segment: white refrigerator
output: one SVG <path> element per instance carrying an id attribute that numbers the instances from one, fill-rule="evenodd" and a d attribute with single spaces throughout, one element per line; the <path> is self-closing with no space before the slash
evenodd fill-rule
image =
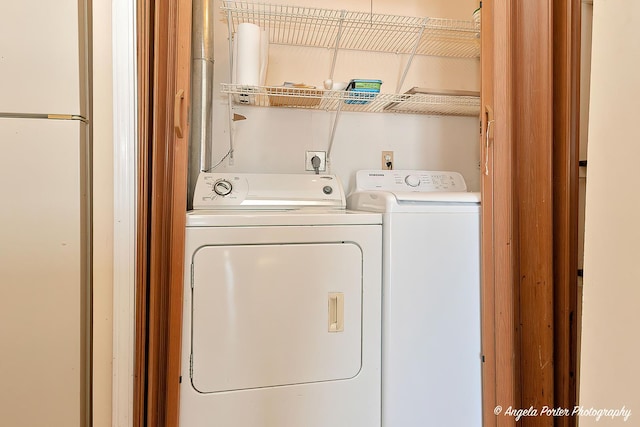
<path id="1" fill-rule="evenodd" d="M 91 211 L 90 58 L 89 0 L 24 1 L 4 2 L 0 8 L 0 424 L 13 427 L 34 426 L 74 427 L 91 425 Z"/>

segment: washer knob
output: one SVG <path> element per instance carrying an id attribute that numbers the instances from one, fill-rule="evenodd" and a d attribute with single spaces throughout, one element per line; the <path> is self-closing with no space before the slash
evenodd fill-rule
<path id="1" fill-rule="evenodd" d="M 420 185 L 420 180 L 419 176 L 415 175 L 407 175 L 405 178 L 405 182 L 408 186 L 412 187 L 416 187 Z"/>
<path id="2" fill-rule="evenodd" d="M 324 186 L 323 189 L 324 194 L 329 195 L 333 192 L 333 188 L 330 186 Z"/>
<path id="3" fill-rule="evenodd" d="M 223 180 L 216 181 L 213 186 L 213 191 L 218 195 L 222 196 L 226 196 L 230 194 L 232 190 L 232 184 L 228 181 L 223 179 Z"/>

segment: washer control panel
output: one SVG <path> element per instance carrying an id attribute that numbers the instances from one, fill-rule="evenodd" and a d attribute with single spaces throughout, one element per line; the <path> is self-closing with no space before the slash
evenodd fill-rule
<path id="1" fill-rule="evenodd" d="M 193 209 L 251 209 L 255 210 L 276 209 L 296 209 L 304 207 L 333 208 L 344 209 L 346 205 L 344 192 L 340 181 L 332 175 L 284 174 L 201 173 L 198 178 L 194 194 Z"/>
<path id="2" fill-rule="evenodd" d="M 467 192 L 467 186 L 461 174 L 457 172 L 447 171 L 426 171 L 404 170 L 362 170 L 357 172 L 356 177 L 356 182 L 357 190 L 376 190 L 396 192 L 405 192 L 409 191 L 418 192 Z"/>

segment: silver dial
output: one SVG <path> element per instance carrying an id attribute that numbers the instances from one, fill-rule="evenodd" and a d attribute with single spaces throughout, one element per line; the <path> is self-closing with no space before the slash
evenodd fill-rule
<path id="1" fill-rule="evenodd" d="M 232 189 L 233 189 L 232 185 L 229 181 L 222 179 L 223 180 L 216 181 L 213 186 L 213 191 L 218 195 L 222 196 L 226 196 L 231 193 Z"/>
<path id="2" fill-rule="evenodd" d="M 416 175 L 407 175 L 405 178 L 405 183 L 411 187 L 416 187 L 420 185 L 420 177 Z"/>

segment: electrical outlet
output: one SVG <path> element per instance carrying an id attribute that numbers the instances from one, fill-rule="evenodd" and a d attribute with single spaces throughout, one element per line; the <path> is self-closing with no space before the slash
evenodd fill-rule
<path id="1" fill-rule="evenodd" d="M 322 172 L 326 171 L 326 151 L 306 151 L 305 164 L 305 171 L 315 171 L 315 168 L 313 167 L 312 160 L 313 157 L 316 156 L 320 159 L 319 171 Z"/>
<path id="2" fill-rule="evenodd" d="M 392 170 L 393 168 L 393 158 L 394 152 L 392 151 L 382 151 L 381 158 L 381 169 L 384 170 Z"/>

